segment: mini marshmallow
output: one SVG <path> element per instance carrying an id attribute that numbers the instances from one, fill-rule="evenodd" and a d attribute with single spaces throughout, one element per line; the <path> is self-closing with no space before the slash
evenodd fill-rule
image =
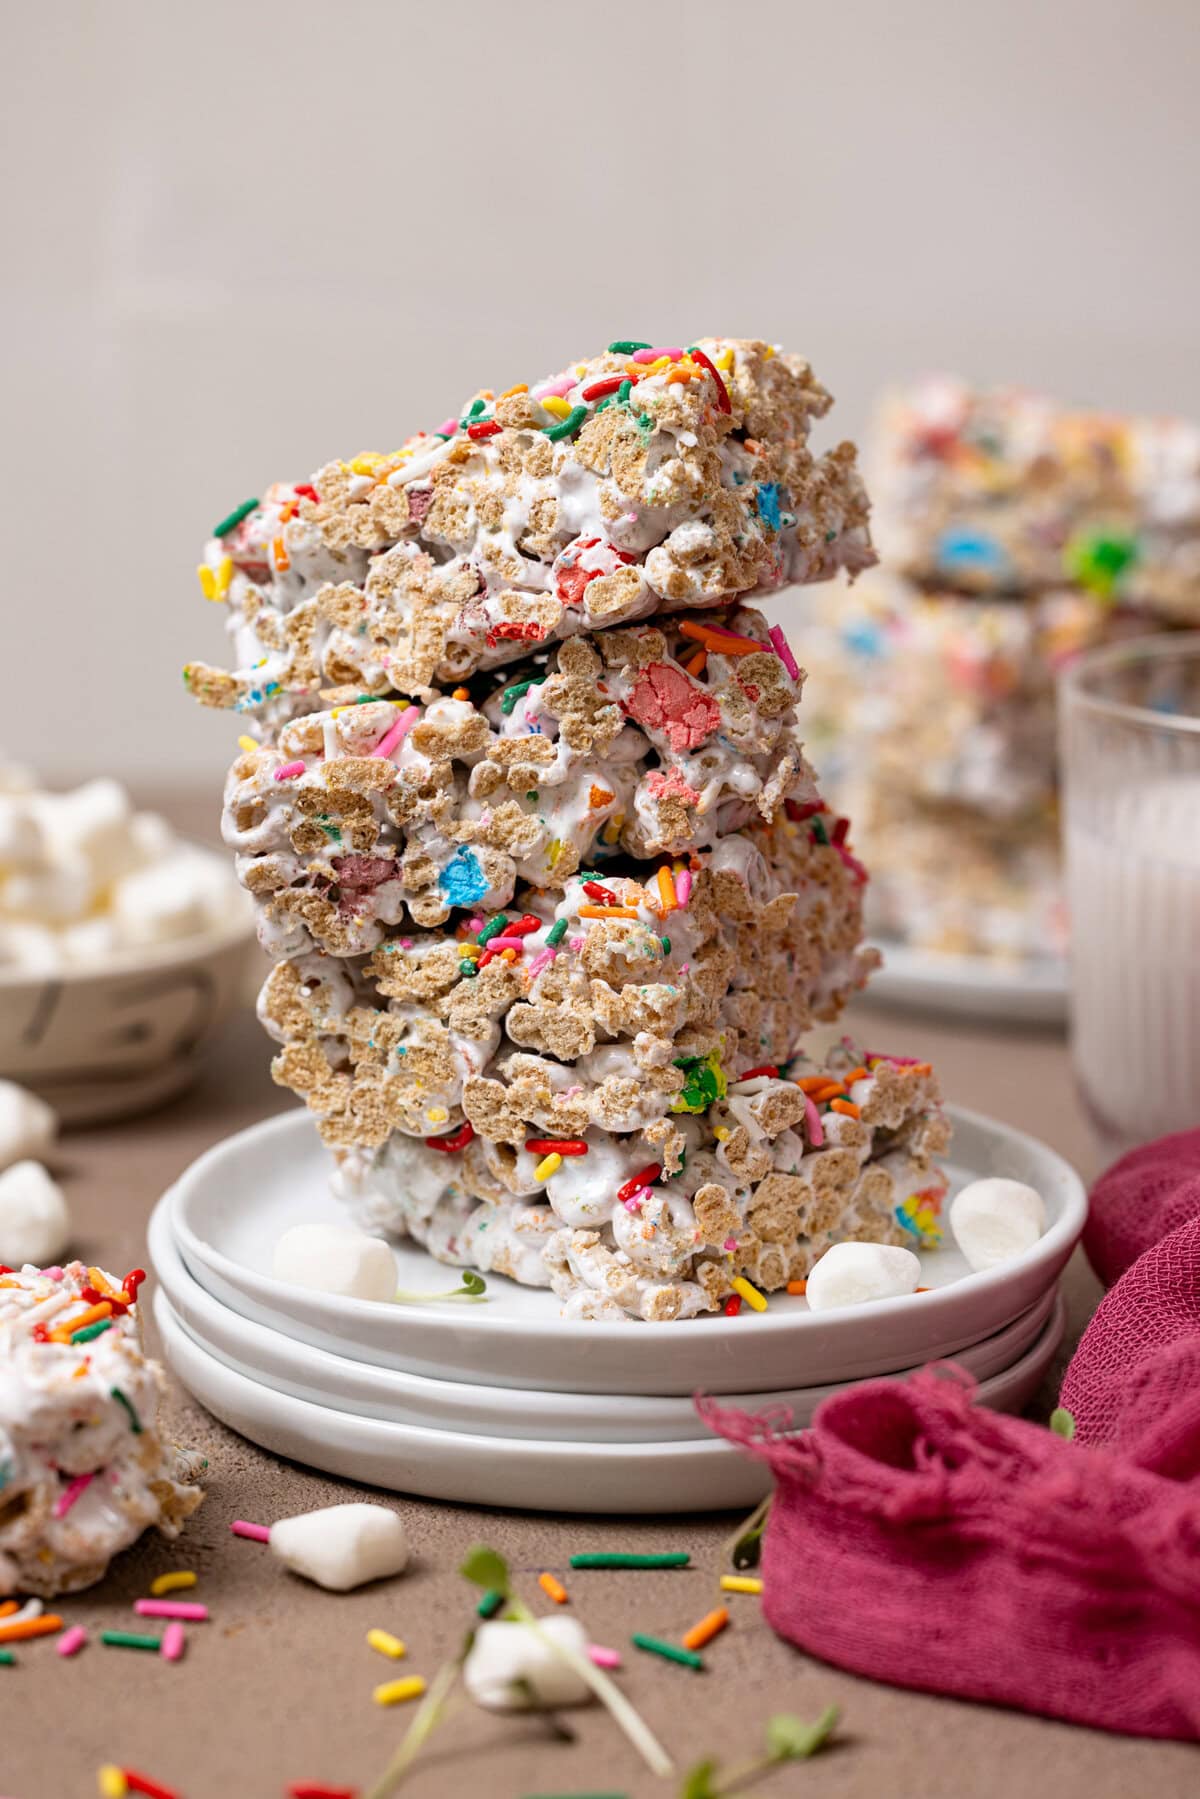
<path id="1" fill-rule="evenodd" d="M 48 1153 L 57 1133 L 58 1121 L 51 1107 L 33 1093 L 11 1081 L 0 1080 L 0 1171 L 24 1160 L 38 1161 Z"/>
<path id="2" fill-rule="evenodd" d="M 210 922 L 208 868 L 191 851 L 181 849 L 160 862 L 121 876 L 113 888 L 112 905 L 118 938 L 125 946 L 153 945 L 202 932 Z"/>
<path id="3" fill-rule="evenodd" d="M 589 1702 L 594 1696 L 585 1679 L 524 1622 L 492 1619 L 479 1625 L 462 1672 L 466 1689 L 477 1704 L 491 1710 L 504 1711 L 571 1706 Z M 538 1619 L 538 1632 L 586 1660 L 587 1636 L 578 1619 L 563 1615 Z"/>
<path id="4" fill-rule="evenodd" d="M 270 1527 L 269 1548 L 292 1571 L 331 1591 L 344 1591 L 404 1571 L 410 1550 L 403 1522 L 397 1513 L 384 1507 L 365 1503 L 349 1503 L 320 1509 L 279 1521 Z"/>
<path id="5" fill-rule="evenodd" d="M 953 1235 L 972 1271 L 983 1271 L 1030 1249 L 1046 1230 L 1045 1206 L 1039 1193 L 1027 1184 L 1000 1176 L 974 1181 L 957 1193 L 950 1204 L 949 1218 Z"/>
<path id="6" fill-rule="evenodd" d="M 365 1234 L 351 1226 L 336 1224 L 307 1224 L 292 1227 L 277 1240 L 272 1261 L 275 1278 L 305 1288 L 344 1296 L 389 1302 L 395 1295 L 398 1280 L 391 1248 L 385 1240 Z"/>
<path id="7" fill-rule="evenodd" d="M 921 1269 L 918 1257 L 905 1248 L 869 1242 L 843 1242 L 834 1245 L 821 1256 L 807 1277 L 806 1294 L 809 1306 L 815 1312 L 913 1293 L 919 1281 Z"/>
<path id="8" fill-rule="evenodd" d="M 42 1166 L 30 1159 L 15 1163 L 0 1175 L 0 1260 L 10 1267 L 20 1268 L 28 1262 L 42 1268 L 57 1263 L 68 1245 L 71 1232 L 70 1216 L 64 1194 Z"/>
<path id="9" fill-rule="evenodd" d="M 97 887 L 105 888 L 127 869 L 135 866 L 140 859 L 133 834 L 133 814 L 129 796 L 118 782 L 108 777 L 95 778 L 68 792 L 37 796 L 31 803 L 38 815 L 55 861 L 82 859 Z"/>

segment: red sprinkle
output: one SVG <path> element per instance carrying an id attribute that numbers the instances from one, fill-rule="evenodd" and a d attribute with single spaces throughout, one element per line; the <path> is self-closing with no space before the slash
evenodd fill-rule
<path id="1" fill-rule="evenodd" d="M 320 504 L 319 494 L 313 485 L 309 483 L 295 485 L 294 493 L 309 499 L 315 504 Z"/>
<path id="2" fill-rule="evenodd" d="M 618 1190 L 617 1200 L 622 1203 L 633 1196 L 636 1192 L 658 1180 L 662 1172 L 661 1164 L 656 1163 L 648 1165 L 639 1171 Z"/>
<path id="3" fill-rule="evenodd" d="M 725 1315 L 733 1317 L 739 1315 L 742 1307 L 742 1299 L 737 1295 L 732 1295 L 725 1301 L 723 1309 Z"/>
<path id="4" fill-rule="evenodd" d="M 145 1799 L 180 1799 L 177 1792 L 135 1770 L 126 1768 L 122 1770 L 129 1792 L 145 1795 Z"/>
<path id="5" fill-rule="evenodd" d="M 583 885 L 583 889 L 590 899 L 600 904 L 617 906 L 621 903 L 615 894 L 608 888 L 599 883 L 592 881 L 586 881 Z"/>
<path id="6" fill-rule="evenodd" d="M 744 1081 L 759 1076 L 779 1077 L 779 1069 L 774 1065 L 760 1065 L 744 1072 L 737 1076 L 738 1081 Z"/>
<path id="7" fill-rule="evenodd" d="M 804 822 L 818 813 L 824 810 L 824 804 L 820 800 L 802 805 L 788 798 L 785 802 L 785 813 L 790 820 L 797 823 Z"/>
<path id="8" fill-rule="evenodd" d="M 31 1336 L 34 1341 L 41 1342 L 47 1342 L 50 1340 L 48 1327 L 43 1323 L 36 1323 L 31 1328 Z"/>
<path id="9" fill-rule="evenodd" d="M 147 1277 L 145 1270 L 136 1267 L 123 1278 L 122 1287 L 128 1296 L 128 1303 L 131 1305 L 136 1303 L 138 1290 Z"/>
<path id="10" fill-rule="evenodd" d="M 832 844 L 836 846 L 844 843 L 847 837 L 850 825 L 849 817 L 840 817 L 835 820 L 830 836 Z"/>
<path id="11" fill-rule="evenodd" d="M 508 923 L 504 928 L 503 935 L 527 935 L 542 928 L 544 921 L 531 914 L 525 914 L 520 921 Z"/>
<path id="12" fill-rule="evenodd" d="M 430 1137 L 424 1139 L 428 1147 L 448 1153 L 455 1153 L 465 1149 L 475 1136 L 474 1127 L 468 1119 L 457 1132 L 450 1136 Z"/>
<path id="13" fill-rule="evenodd" d="M 357 1799 L 358 1788 L 334 1787 L 318 1783 L 301 1782 L 292 1784 L 288 1789 L 289 1799 Z"/>
<path id="14" fill-rule="evenodd" d="M 620 375 L 599 379 L 582 390 L 582 400 L 587 401 L 597 399 L 618 390 L 628 377 Z"/>
<path id="15" fill-rule="evenodd" d="M 731 403 L 727 388 L 718 370 L 706 354 L 694 346 L 689 352 L 691 358 L 705 368 L 712 378 L 718 390 L 718 403 L 720 410 L 727 414 L 731 413 Z"/>
<path id="16" fill-rule="evenodd" d="M 468 437 L 475 440 L 484 439 L 499 433 L 503 428 L 495 419 L 481 421 L 468 425 L 467 430 Z"/>
<path id="17" fill-rule="evenodd" d="M 523 1147 L 529 1152 L 541 1156 L 557 1153 L 565 1157 L 577 1157 L 588 1154 L 589 1146 L 582 1140 L 572 1139 L 568 1140 L 526 1139 Z"/>

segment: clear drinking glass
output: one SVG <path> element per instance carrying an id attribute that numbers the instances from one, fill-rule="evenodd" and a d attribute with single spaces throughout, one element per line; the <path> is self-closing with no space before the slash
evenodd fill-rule
<path id="1" fill-rule="evenodd" d="M 1113 1152 L 1164 1134 L 1200 1125 L 1200 633 L 1134 639 L 1084 656 L 1060 677 L 1059 707 L 1071 958 L 1071 1044 L 1077 1083 L 1094 1128 Z"/>

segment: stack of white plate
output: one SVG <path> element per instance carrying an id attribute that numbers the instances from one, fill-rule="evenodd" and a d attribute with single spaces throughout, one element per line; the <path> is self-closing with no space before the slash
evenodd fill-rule
<path id="1" fill-rule="evenodd" d="M 799 1428 L 837 1388 L 867 1376 L 899 1376 L 928 1361 L 952 1359 L 975 1376 L 983 1403 L 1016 1411 L 1030 1399 L 1057 1349 L 1065 1322 L 1056 1282 L 1085 1221 L 1086 1197 L 1074 1169 L 1036 1140 L 974 1114 L 950 1108 L 955 1130 L 952 1186 L 986 1175 L 1004 1174 L 1035 1185 L 1046 1200 L 1049 1228 L 1033 1250 L 991 1271 L 972 1275 L 953 1246 L 922 1256 L 925 1293 L 815 1315 L 801 1298 L 772 1295 L 768 1311 L 658 1325 L 564 1322 L 554 1295 L 490 1276 L 486 1301 L 391 1304 L 339 1298 L 285 1285 L 268 1273 L 279 1234 L 294 1224 L 343 1218 L 328 1190 L 328 1159 L 306 1113 L 288 1113 L 226 1140 L 195 1163 L 155 1209 L 148 1240 L 159 1280 L 154 1312 L 168 1358 L 183 1383 L 223 1422 L 275 1453 L 360 1482 L 435 1498 L 496 1506 L 611 1513 L 690 1511 L 752 1504 L 767 1485 L 764 1469 L 704 1430 L 691 1399 L 699 1391 L 748 1412 L 784 1405 Z M 458 1278 L 411 1245 L 396 1250 L 399 1287 L 435 1293 Z"/>

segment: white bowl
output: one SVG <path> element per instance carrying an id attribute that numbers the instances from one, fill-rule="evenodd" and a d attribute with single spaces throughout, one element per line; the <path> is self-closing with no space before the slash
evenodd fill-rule
<path id="1" fill-rule="evenodd" d="M 931 1291 L 830 1312 L 811 1313 L 802 1298 L 772 1294 L 768 1311 L 663 1324 L 563 1321 L 555 1295 L 489 1276 L 487 1302 L 398 1305 L 339 1297 L 289 1286 L 268 1273 L 277 1237 L 295 1223 L 345 1217 L 329 1190 L 329 1160 L 307 1113 L 293 1111 L 224 1140 L 194 1163 L 163 1202 L 172 1236 L 191 1274 L 221 1303 L 245 1317 L 334 1353 L 439 1379 L 574 1393 L 689 1395 L 698 1389 L 719 1395 L 837 1383 L 944 1359 L 1015 1321 L 1053 1287 L 1083 1227 L 1087 1198 L 1077 1173 L 1048 1147 L 1014 1129 L 951 1106 L 956 1160 L 947 1166 L 954 1189 L 984 1175 L 1008 1175 L 1037 1187 L 1047 1204 L 1048 1228 L 1035 1247 L 999 1267 L 973 1274 L 954 1246 L 922 1255 L 922 1281 Z M 395 1249 L 399 1286 L 434 1293 L 454 1283 L 455 1275 L 410 1243 Z"/>
<path id="2" fill-rule="evenodd" d="M 44 1096 L 66 1124 L 84 1124 L 143 1111 L 170 1098 L 194 1079 L 204 1050 L 232 1011 L 245 1000 L 251 962 L 256 953 L 252 903 L 232 882 L 227 918 L 202 934 L 113 956 L 102 963 L 73 965 L 37 974 L 0 968 L 0 1074 Z M 225 869 L 228 857 L 205 849 Z"/>
<path id="3" fill-rule="evenodd" d="M 243 1318 L 216 1300 L 186 1271 L 161 1209 L 151 1222 L 149 1246 L 155 1273 L 176 1317 L 200 1347 L 237 1372 L 290 1396 L 355 1414 L 418 1427 L 514 1438 L 628 1443 L 686 1441 L 698 1435 L 697 1415 L 690 1397 L 580 1394 L 525 1388 L 509 1388 L 426 1377 L 332 1353 Z M 1009 1369 L 1043 1333 L 1057 1302 L 1057 1289 L 1051 1287 L 1037 1304 L 1006 1328 L 956 1354 L 955 1361 L 980 1381 Z M 839 1388 L 825 1385 L 730 1394 L 722 1402 L 755 1414 L 775 1405 L 789 1408 L 798 1427 L 808 1424 L 817 1405 Z"/>
<path id="4" fill-rule="evenodd" d="M 542 1511 L 621 1514 L 690 1512 L 751 1506 L 770 1489 L 769 1470 L 722 1439 L 711 1437 L 667 1443 L 635 1443 L 523 1440 L 418 1427 L 365 1417 L 287 1395 L 228 1367 L 201 1345 L 179 1321 L 161 1288 L 154 1295 L 154 1315 L 168 1359 L 181 1381 L 218 1419 L 270 1452 L 352 1480 L 397 1492 L 490 1507 L 521 1507 Z M 999 1409 L 1018 1410 L 1033 1396 L 1061 1339 L 1064 1317 L 1060 1301 L 1044 1331 L 1015 1365 L 980 1386 L 979 1401 Z"/>

